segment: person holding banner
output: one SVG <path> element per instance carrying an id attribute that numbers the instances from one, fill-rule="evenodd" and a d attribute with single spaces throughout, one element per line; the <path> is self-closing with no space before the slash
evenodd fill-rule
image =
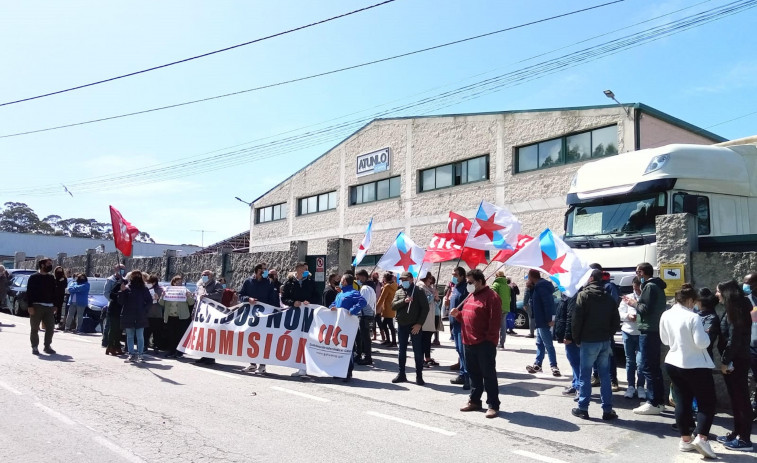
<path id="1" fill-rule="evenodd" d="M 258 263 L 253 270 L 253 275 L 244 282 L 239 292 L 239 301 L 242 303 L 248 303 L 253 305 L 259 302 L 276 307 L 280 306 L 279 301 L 279 297 L 270 281 L 266 263 Z M 248 372 L 256 372 L 260 374 L 266 374 L 266 365 L 262 364 L 258 365 L 254 363 L 251 363 L 241 371 Z"/>
<path id="2" fill-rule="evenodd" d="M 359 292 L 354 289 L 355 278 L 352 275 L 346 274 L 342 278 L 340 284 L 342 291 L 337 295 L 335 300 L 330 306 L 331 310 L 335 310 L 339 308 L 347 310 L 351 316 L 360 316 L 363 310 L 368 303 L 364 297 Z M 350 354 L 350 359 L 347 376 L 343 378 L 343 382 L 349 382 L 352 377 L 352 373 L 354 366 L 354 357 Z"/>
<path id="3" fill-rule="evenodd" d="M 193 306 L 195 301 L 194 296 L 183 284 L 182 276 L 178 275 L 172 278 L 170 285 L 161 295 L 159 300 L 159 304 L 164 307 L 163 320 L 165 324 L 164 333 L 166 346 L 169 351 L 166 356 L 168 358 L 179 358 L 184 355 L 176 349 L 183 335 L 186 331 L 191 321 L 191 306 Z"/>
<path id="4" fill-rule="evenodd" d="M 422 325 L 429 311 L 428 301 L 422 289 L 419 294 L 415 294 L 414 278 L 412 272 L 406 271 L 401 274 L 401 287 L 397 290 L 391 306 L 396 313 L 398 326 L 399 348 L 398 364 L 400 373 L 392 380 L 392 383 L 407 382 L 405 367 L 407 354 L 408 338 L 412 343 L 413 353 L 415 361 L 416 377 L 416 384 L 421 385 L 426 384 L 422 377 L 423 367 Z"/>
<path id="5" fill-rule="evenodd" d="M 288 307 L 298 307 L 307 306 L 311 304 L 319 304 L 319 295 L 313 280 L 309 278 L 310 274 L 307 263 L 299 261 L 296 265 L 294 274 L 290 275 L 286 282 L 282 285 L 281 294 L 281 300 L 284 305 Z M 307 374 L 304 369 L 299 369 L 290 376 L 308 378 Z"/>
<path id="6" fill-rule="evenodd" d="M 198 303 L 204 298 L 206 297 L 214 301 L 221 303 L 224 291 L 222 284 L 217 281 L 215 273 L 207 269 L 202 272 L 200 280 L 197 282 L 196 299 Z M 205 364 L 210 365 L 215 363 L 215 358 L 203 357 L 194 362 L 198 364 Z"/>

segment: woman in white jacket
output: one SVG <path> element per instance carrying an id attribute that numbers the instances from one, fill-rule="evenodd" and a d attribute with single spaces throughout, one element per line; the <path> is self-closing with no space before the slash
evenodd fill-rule
<path id="1" fill-rule="evenodd" d="M 684 284 L 681 290 L 675 294 L 676 303 L 672 308 L 664 312 L 660 320 L 660 336 L 662 343 L 671 348 L 665 359 L 665 367 L 673 383 L 679 391 L 679 398 L 676 402 L 675 417 L 681 436 L 679 451 L 697 451 L 707 458 L 717 458 L 708 441 L 708 437 L 715 413 L 715 391 L 712 371 L 714 364 L 707 351 L 710 341 L 699 316 L 696 313 L 697 291 L 689 284 Z M 692 421 L 692 402 L 695 397 L 698 405 L 696 430 Z M 696 435 L 692 440 L 692 430 Z"/>

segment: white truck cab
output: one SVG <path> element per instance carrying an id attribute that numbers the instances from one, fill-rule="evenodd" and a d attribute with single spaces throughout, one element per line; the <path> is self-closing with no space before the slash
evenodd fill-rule
<path id="1" fill-rule="evenodd" d="M 688 212 L 698 216 L 699 248 L 703 251 L 734 251 L 757 250 L 757 142 L 754 137 L 737 144 L 730 142 L 712 146 L 704 145 L 674 144 L 657 148 L 628 152 L 585 164 L 576 173 L 567 196 L 564 241 L 589 263 L 597 262 L 610 272 L 614 282 L 627 291 L 631 285 L 636 265 L 642 262 L 657 264 L 655 225 L 657 215 Z"/>

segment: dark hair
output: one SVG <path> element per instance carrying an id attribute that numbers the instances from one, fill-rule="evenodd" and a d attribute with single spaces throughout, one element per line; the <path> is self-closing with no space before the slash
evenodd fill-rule
<path id="1" fill-rule="evenodd" d="M 143 276 L 141 271 L 137 270 L 132 270 L 129 283 L 131 288 L 144 288 L 145 286 Z"/>
<path id="2" fill-rule="evenodd" d="M 350 275 L 355 276 L 355 274 L 353 270 L 352 269 L 348 269 L 344 271 L 345 276 L 346 275 L 348 274 Z"/>
<path id="3" fill-rule="evenodd" d="M 256 274 L 259 271 L 257 270 L 262 270 L 263 266 L 268 264 L 263 263 L 259 263 L 254 267 L 253 272 L 254 273 Z"/>
<path id="4" fill-rule="evenodd" d="M 368 278 L 370 278 L 370 276 L 367 271 L 368 270 L 362 269 L 357 272 L 356 276 L 362 276 Z"/>
<path id="5" fill-rule="evenodd" d="M 343 276 L 343 278 L 347 284 L 347 286 L 353 286 L 355 281 L 355 277 L 353 275 L 346 273 Z"/>
<path id="6" fill-rule="evenodd" d="M 592 269 L 597 270 L 603 271 L 603 267 L 598 263 L 593 263 L 588 266 Z"/>
<path id="7" fill-rule="evenodd" d="M 460 266 L 459 266 L 454 269 L 454 271 L 455 275 L 464 277 L 466 274 L 466 272 L 464 268 Z"/>
<path id="8" fill-rule="evenodd" d="M 384 281 L 390 283 L 394 281 L 394 275 L 390 272 L 386 272 L 383 276 Z"/>
<path id="9" fill-rule="evenodd" d="M 80 282 L 84 283 L 88 281 L 87 277 L 85 273 L 78 273 L 75 278 L 77 282 L 82 281 Z"/>
<path id="10" fill-rule="evenodd" d="M 699 299 L 700 311 L 705 312 L 714 311 L 718 303 L 718 298 L 708 287 L 704 287 L 699 290 Z"/>
<path id="11" fill-rule="evenodd" d="M 148 278 L 148 283 L 157 284 L 159 281 L 159 279 L 157 275 L 155 274 L 150 274 L 150 276 Z"/>
<path id="12" fill-rule="evenodd" d="M 531 269 L 528 273 L 528 277 L 536 279 L 541 279 L 541 274 L 539 270 L 535 269 Z"/>
<path id="13" fill-rule="evenodd" d="M 467 271 L 466 276 L 474 279 L 474 281 L 478 281 L 485 284 L 486 280 L 486 279 L 482 270 L 476 269 L 472 269 L 472 270 Z"/>
<path id="14" fill-rule="evenodd" d="M 636 285 L 640 286 L 641 285 L 641 281 L 639 277 L 637 276 L 635 276 L 632 281 L 632 285 Z"/>
<path id="15" fill-rule="evenodd" d="M 688 300 L 693 300 L 695 301 L 699 299 L 699 296 L 696 290 L 692 285 L 688 283 L 684 283 L 679 291 L 675 292 L 675 301 L 680 304 L 682 304 Z"/>
<path id="16" fill-rule="evenodd" d="M 47 258 L 42 258 L 37 262 L 37 266 L 38 270 L 41 270 L 45 266 L 48 261 L 52 262 L 51 259 Z"/>
<path id="17" fill-rule="evenodd" d="M 329 275 L 327 281 L 329 283 L 330 283 L 335 279 L 339 276 L 338 275 L 334 273 L 330 274 Z"/>
<path id="18" fill-rule="evenodd" d="M 54 268 L 54 274 L 56 278 L 61 277 L 65 277 L 65 272 L 61 265 Z"/>
<path id="19" fill-rule="evenodd" d="M 653 276 L 654 272 L 653 266 L 650 263 L 644 262 L 637 265 L 637 269 L 641 271 L 645 276 Z"/>
<path id="20" fill-rule="evenodd" d="M 590 277 L 594 283 L 602 283 L 603 277 L 603 273 L 601 269 L 595 269 L 591 271 Z"/>
<path id="21" fill-rule="evenodd" d="M 718 283 L 717 288 L 721 295 L 728 320 L 734 327 L 743 328 L 750 320 L 751 303 L 747 300 L 740 285 L 734 280 Z"/>
<path id="22" fill-rule="evenodd" d="M 170 283 L 171 283 L 172 286 L 182 286 L 182 284 L 176 285 L 173 283 L 177 282 L 181 283 L 183 282 L 183 278 L 181 275 L 177 275 L 172 278 Z"/>

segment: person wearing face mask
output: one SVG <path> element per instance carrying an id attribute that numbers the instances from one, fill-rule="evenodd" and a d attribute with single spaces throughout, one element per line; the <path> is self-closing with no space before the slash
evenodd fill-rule
<path id="1" fill-rule="evenodd" d="M 261 303 L 276 307 L 279 307 L 279 297 L 270 281 L 266 263 L 257 263 L 253 269 L 253 275 L 245 280 L 239 292 L 239 302 L 252 304 Z M 244 372 L 256 372 L 259 374 L 266 374 L 266 365 L 252 363 L 243 369 Z"/>
<path id="2" fill-rule="evenodd" d="M 160 351 L 166 349 L 164 330 L 163 307 L 158 303 L 163 293 L 163 288 L 160 287 L 157 275 L 151 274 L 147 279 L 146 285 L 152 297 L 153 302 L 148 311 L 148 327 L 146 327 L 144 335 L 146 348 L 152 347 L 156 354 Z"/>
<path id="3" fill-rule="evenodd" d="M 640 332 L 639 345 L 643 364 L 642 371 L 644 375 L 647 388 L 646 393 L 646 402 L 632 411 L 636 414 L 649 415 L 660 414 L 664 409 L 664 387 L 662 373 L 660 365 L 661 351 L 661 344 L 659 330 L 659 321 L 662 314 L 666 309 L 666 299 L 664 291 L 667 285 L 662 279 L 653 276 L 654 270 L 651 264 L 645 262 L 638 265 L 636 269 L 636 273 L 642 283 L 642 290 L 637 301 L 630 297 L 624 296 L 624 301 L 637 312 L 637 325 Z"/>
<path id="4" fill-rule="evenodd" d="M 464 390 L 470 390 L 470 383 L 464 355 L 464 346 L 462 340 L 462 329 L 460 323 L 453 317 L 449 317 L 450 329 L 458 357 L 458 362 L 450 367 L 450 370 L 459 370 L 458 376 L 450 380 L 450 384 L 462 385 Z M 451 281 L 453 285 L 450 289 L 448 298 L 450 310 L 460 306 L 468 295 L 465 269 L 460 266 L 454 269 Z"/>
<path id="5" fill-rule="evenodd" d="M 56 281 L 56 298 L 54 303 L 55 311 L 55 321 L 57 329 L 63 330 L 64 326 L 63 322 L 65 319 L 63 316 L 65 297 L 65 293 L 68 286 L 68 282 L 63 269 L 61 266 L 56 266 L 53 273 Z"/>
<path id="6" fill-rule="evenodd" d="M 144 330 L 148 325 L 148 312 L 153 302 L 153 298 L 145 284 L 142 272 L 134 269 L 130 274 L 130 279 L 122 281 L 117 298 L 122 308 L 120 321 L 122 328 L 126 331 L 127 343 L 127 348 L 129 356 L 124 363 L 144 363 Z M 135 351 L 135 340 L 137 347 Z"/>
<path id="7" fill-rule="evenodd" d="M 280 294 L 280 291 L 282 284 L 278 277 L 278 271 L 275 269 L 270 269 L 269 272 L 269 279 L 275 290 L 277 294 Z"/>
<path id="8" fill-rule="evenodd" d="M 320 303 L 320 298 L 314 282 L 310 277 L 307 264 L 303 261 L 296 264 L 294 274 L 289 277 L 282 287 L 281 294 L 281 300 L 284 305 L 288 307 L 302 307 L 309 306 L 311 303 L 317 305 Z M 306 379 L 308 378 L 306 370 L 300 369 L 290 376 Z"/>
<path id="9" fill-rule="evenodd" d="M 639 339 L 640 333 L 638 329 L 636 309 L 632 307 L 623 299 L 619 305 L 618 309 L 622 325 L 621 328 L 624 350 L 626 359 L 627 389 L 624 395 L 625 398 L 631 399 L 635 397 L 642 399 L 646 399 L 646 392 L 644 388 L 645 382 L 645 378 L 641 372 L 643 363 L 639 346 Z M 638 298 L 641 293 L 641 281 L 638 276 L 633 278 L 632 285 L 633 290 L 629 297 L 638 301 Z"/>
<path id="10" fill-rule="evenodd" d="M 678 392 L 675 410 L 676 423 L 680 432 L 681 438 L 678 445 L 679 450 L 683 452 L 696 450 L 707 458 L 716 458 L 708 440 L 710 429 L 714 418 L 716 401 L 715 389 L 712 370 L 715 366 L 707 351 L 710 340 L 697 313 L 698 292 L 689 284 L 684 284 L 681 290 L 677 291 L 675 297 L 676 304 L 661 315 L 659 324 L 661 343 L 671 347 L 665 358 L 665 368 Z M 696 427 L 691 419 L 693 415 L 692 403 L 696 398 L 698 408 L 697 412 Z M 692 440 L 692 431 L 696 436 Z"/>
<path id="11" fill-rule="evenodd" d="M 398 327 L 399 349 L 398 361 L 399 373 L 392 381 L 392 383 L 407 382 L 405 368 L 407 353 L 408 340 L 412 341 L 412 346 L 415 363 L 416 375 L 416 384 L 421 385 L 425 384 L 422 376 L 423 368 L 422 325 L 429 311 L 428 301 L 422 290 L 418 290 L 418 294 L 415 294 L 414 278 L 412 273 L 406 271 L 401 274 L 401 286 L 397 291 L 392 302 L 392 308 L 396 313 Z"/>
<path id="12" fill-rule="evenodd" d="M 367 303 L 366 299 L 357 291 L 353 288 L 354 278 L 351 274 L 345 274 L 342 278 L 340 282 L 341 291 L 329 306 L 331 310 L 335 310 L 339 308 L 347 310 L 351 316 L 360 316 Z M 352 377 L 352 373 L 354 366 L 354 359 L 351 355 L 347 375 L 342 381 L 349 382 Z"/>
<path id="13" fill-rule="evenodd" d="M 477 269 L 472 269 L 466 273 L 466 289 L 469 295 L 465 301 L 462 308 L 453 308 L 449 315 L 461 324 L 466 363 L 470 377 L 471 389 L 468 403 L 459 410 L 463 412 L 477 411 L 482 408 L 481 397 L 486 390 L 488 407 L 485 418 L 495 418 L 499 412 L 500 402 L 498 396 L 498 382 L 496 370 L 496 355 L 502 316 L 502 303 L 498 294 L 487 286 L 485 277 L 482 271 Z"/>
<path id="14" fill-rule="evenodd" d="M 118 264 L 114 266 L 114 273 L 106 279 L 103 295 L 110 301 L 112 301 L 111 296 L 114 288 L 120 287 L 120 282 L 126 274 L 125 266 L 122 264 Z M 102 347 L 108 347 L 110 342 L 110 331 L 112 319 L 109 315 L 109 313 L 106 313 L 103 329 L 102 343 Z M 120 312 L 119 315 L 113 318 L 120 318 Z M 120 349 L 120 341 L 119 343 L 119 351 Z M 111 307 L 109 303 L 108 308 Z"/>
<path id="15" fill-rule="evenodd" d="M 74 280 L 68 285 L 68 291 L 71 296 L 68 310 L 63 331 L 70 330 L 75 334 L 81 329 L 85 309 L 88 305 L 88 301 L 90 285 L 85 274 L 81 273 L 76 275 Z M 74 318 L 76 322 L 75 328 L 73 328 Z"/>
<path id="16" fill-rule="evenodd" d="M 31 329 L 30 338 L 33 354 L 38 356 L 39 332 L 40 323 L 44 324 L 45 331 L 43 352 L 52 355 L 56 353 L 51 346 L 54 330 L 54 307 L 56 282 L 52 273 L 53 267 L 51 259 L 43 258 L 37 262 L 38 272 L 29 276 L 27 283 L 27 298 Z"/>
<path id="17" fill-rule="evenodd" d="M 750 366 L 755 384 L 755 388 L 753 392 L 753 400 L 752 404 L 754 420 L 757 420 L 757 273 L 749 273 L 744 279 L 742 289 L 752 306 L 752 310 L 750 313 L 752 322 L 751 327 L 750 358 Z"/>
<path id="18" fill-rule="evenodd" d="M 196 299 L 198 304 L 203 298 L 207 298 L 219 303 L 223 302 L 222 301 L 224 290 L 223 286 L 215 280 L 215 273 L 209 270 L 204 270 L 201 274 L 201 279 L 197 282 Z M 203 357 L 194 362 L 198 364 L 202 364 L 211 365 L 215 363 L 215 359 L 211 358 Z"/>
<path id="19" fill-rule="evenodd" d="M 372 357 L 372 342 L 371 335 L 373 331 L 373 326 L 375 322 L 376 302 L 377 299 L 373 281 L 371 280 L 367 271 L 363 269 L 357 272 L 356 282 L 358 285 L 360 294 L 367 302 L 360 315 L 360 321 L 357 342 L 358 349 L 357 350 L 358 359 L 356 363 L 364 366 L 373 364 Z"/>
<path id="20" fill-rule="evenodd" d="M 551 282 L 542 278 L 538 270 L 533 269 L 528 272 L 528 278 L 531 288 L 530 304 L 534 322 L 536 342 L 536 357 L 533 365 L 526 366 L 526 370 L 532 374 L 542 371 L 542 363 L 546 352 L 549 359 L 552 375 L 556 377 L 562 376 L 557 364 L 556 356 L 551 329 L 555 323 L 556 309 L 553 294 L 555 290 Z"/>
<path id="21" fill-rule="evenodd" d="M 330 274 L 327 279 L 327 284 L 324 290 L 323 294 L 323 298 L 324 306 L 329 307 L 335 300 L 340 291 L 339 282 L 340 280 L 338 274 Z"/>

